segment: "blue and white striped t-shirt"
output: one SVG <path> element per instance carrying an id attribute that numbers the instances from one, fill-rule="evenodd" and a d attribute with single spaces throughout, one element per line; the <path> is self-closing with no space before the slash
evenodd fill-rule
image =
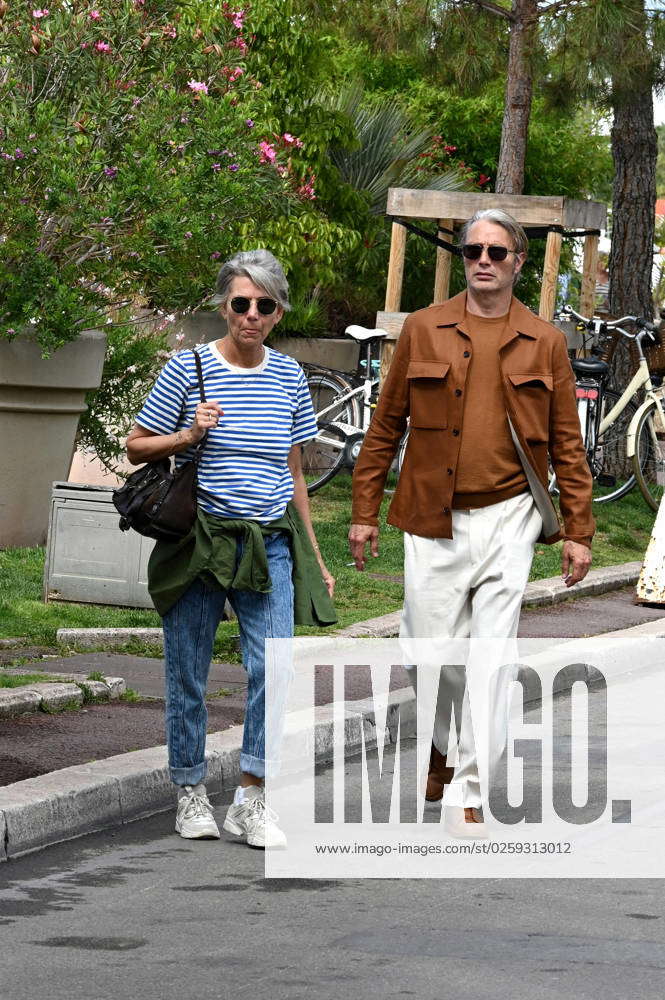
<path id="1" fill-rule="evenodd" d="M 221 517 L 254 519 L 266 523 L 282 516 L 293 493 L 293 480 L 286 460 L 292 445 L 305 443 L 316 435 L 316 424 L 307 383 L 301 368 L 294 359 L 266 347 L 263 362 L 253 369 L 235 368 L 223 358 L 213 343 L 198 348 L 202 365 L 206 399 L 220 403 L 224 411 L 217 426 L 210 430 L 201 456 L 198 478 L 198 503 L 205 511 Z M 196 407 L 201 400 L 193 351 L 185 350 L 171 358 L 163 369 L 136 420 L 141 427 L 160 434 L 168 434 L 192 426 Z M 191 457 L 191 449 L 175 456 L 178 466 Z"/>

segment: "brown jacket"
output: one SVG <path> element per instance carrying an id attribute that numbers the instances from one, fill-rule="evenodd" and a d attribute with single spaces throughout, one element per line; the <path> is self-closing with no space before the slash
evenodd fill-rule
<path id="1" fill-rule="evenodd" d="M 405 322 L 387 378 L 355 468 L 353 480 L 352 523 L 376 525 L 385 479 L 409 417 L 409 441 L 398 485 L 389 510 L 388 521 L 407 532 L 427 537 L 452 538 L 452 499 L 460 446 L 466 379 L 473 347 L 463 328 L 466 298 L 465 292 L 444 303 L 414 312 Z M 498 350 L 506 409 L 523 462 L 530 466 L 533 493 L 545 494 L 548 480 L 548 453 L 556 473 L 565 538 L 589 544 L 595 526 L 591 511 L 592 483 L 581 436 L 576 404 L 574 378 L 567 354 L 565 337 L 557 328 L 537 317 L 513 296 L 509 316 L 509 329 Z M 562 537 L 561 531 L 550 530 L 540 539 L 550 544 Z"/>

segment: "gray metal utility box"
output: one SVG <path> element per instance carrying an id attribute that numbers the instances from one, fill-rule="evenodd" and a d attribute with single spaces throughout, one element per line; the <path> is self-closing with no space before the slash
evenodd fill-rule
<path id="1" fill-rule="evenodd" d="M 44 601 L 55 600 L 146 608 L 153 607 L 147 588 L 147 563 L 155 540 L 143 537 L 133 531 L 121 532 L 119 528 L 119 515 L 112 503 L 112 489 L 64 482 L 54 482 L 52 490 L 44 578 Z"/>

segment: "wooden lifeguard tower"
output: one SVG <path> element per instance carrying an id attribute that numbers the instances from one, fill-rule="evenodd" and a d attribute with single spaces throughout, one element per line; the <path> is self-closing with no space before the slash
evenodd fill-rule
<path id="1" fill-rule="evenodd" d="M 510 213 L 522 226 L 547 229 L 545 257 L 538 315 L 548 320 L 553 320 L 562 241 L 564 236 L 584 232 L 583 270 L 579 310 L 583 315 L 592 315 L 598 255 L 599 231 L 605 228 L 607 211 L 604 203 L 559 197 L 503 195 L 488 193 L 447 192 L 399 188 L 390 188 L 388 194 L 386 214 L 406 221 L 435 220 L 443 232 L 469 219 L 477 210 L 495 208 Z M 376 326 L 387 330 L 393 342 L 383 342 L 382 373 L 387 370 L 407 313 L 400 311 L 403 282 L 407 229 L 398 222 L 393 222 L 384 311 L 377 312 Z M 434 287 L 432 302 L 438 304 L 448 299 L 452 253 L 437 246 Z"/>

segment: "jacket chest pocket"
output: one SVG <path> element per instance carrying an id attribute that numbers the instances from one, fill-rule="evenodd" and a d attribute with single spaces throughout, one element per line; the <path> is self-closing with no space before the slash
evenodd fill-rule
<path id="1" fill-rule="evenodd" d="M 527 440 L 544 442 L 549 440 L 549 423 L 553 384 L 553 376 L 549 373 L 524 373 L 520 374 L 508 374 L 507 377 L 513 403 L 521 428 Z"/>
<path id="2" fill-rule="evenodd" d="M 443 429 L 448 425 L 446 381 L 450 367 L 449 363 L 430 361 L 411 361 L 408 366 L 407 375 L 409 390 L 410 426 L 416 428 Z"/>

